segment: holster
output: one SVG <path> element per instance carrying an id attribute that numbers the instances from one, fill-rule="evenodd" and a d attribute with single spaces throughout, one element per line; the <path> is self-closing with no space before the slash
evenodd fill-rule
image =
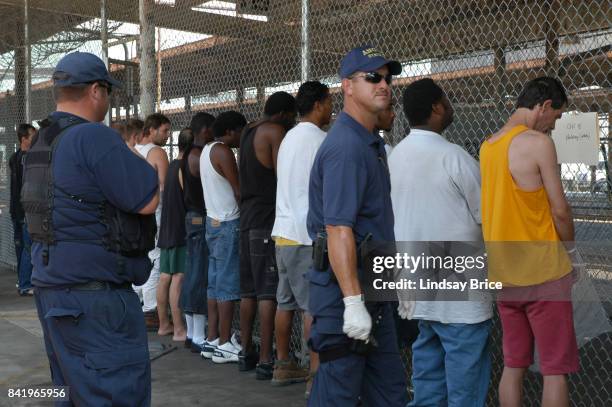
<path id="1" fill-rule="evenodd" d="M 118 253 L 126 257 L 142 257 L 155 248 L 155 239 L 157 227 L 154 215 L 142 215 L 125 212 L 109 204 L 105 204 L 102 210 L 102 221 L 108 227 L 103 238 L 103 245 L 107 250 Z"/>
<path id="2" fill-rule="evenodd" d="M 344 345 L 326 350 L 321 351 L 319 355 L 321 363 L 332 361 L 349 355 L 354 354 L 365 356 L 374 348 L 378 346 L 375 337 L 376 331 L 382 317 L 382 305 L 378 303 L 366 303 L 366 307 L 372 319 L 372 329 L 368 341 L 349 339 L 348 343 Z M 313 266 L 316 271 L 331 273 L 331 281 L 338 283 L 333 272 L 330 268 L 327 240 L 327 234 L 324 232 L 319 232 L 316 238 L 313 242 Z M 371 240 L 372 236 L 369 232 L 358 246 L 357 251 L 358 268 L 363 264 L 366 257 L 369 253 L 368 242 Z M 358 272 L 359 281 L 363 280 L 361 275 Z"/>
<path id="3" fill-rule="evenodd" d="M 317 232 L 317 236 L 313 243 L 313 250 L 312 254 L 313 262 L 313 266 L 316 271 L 327 272 L 329 269 L 330 264 L 329 259 L 327 236 L 326 232 Z M 357 247 L 357 263 L 359 269 L 363 263 L 370 250 L 367 243 L 371 240 L 372 236 L 369 232 Z M 335 277 L 332 271 L 332 277 L 335 282 Z"/>
<path id="4" fill-rule="evenodd" d="M 372 328 L 369 336 L 368 341 L 349 339 L 349 342 L 340 346 L 320 351 L 319 354 L 320 363 L 324 363 L 354 354 L 361 356 L 367 356 L 373 349 L 378 347 L 378 344 L 375 338 L 376 333 L 382 320 L 383 308 L 384 305 L 380 303 L 366 303 L 366 307 L 372 319 Z"/>
<path id="5" fill-rule="evenodd" d="M 323 272 L 327 272 L 329 268 L 329 260 L 327 242 L 327 236 L 325 232 L 319 232 L 316 238 L 313 242 L 313 250 L 312 254 L 313 262 L 313 266 L 316 271 Z"/>

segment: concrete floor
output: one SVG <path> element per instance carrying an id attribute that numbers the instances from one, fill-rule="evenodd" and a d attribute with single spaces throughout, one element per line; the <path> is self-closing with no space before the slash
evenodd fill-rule
<path id="1" fill-rule="evenodd" d="M 235 365 L 216 365 L 190 352 L 180 344 L 173 345 L 170 337 L 159 338 L 155 333 L 149 333 L 150 349 L 162 355 L 152 361 L 152 406 L 212 406 L 216 407 L 235 406 L 254 407 L 258 406 L 283 407 L 305 406 L 303 383 L 280 388 L 273 387 L 268 383 L 255 380 L 254 373 L 240 373 Z M 33 298 L 18 296 L 15 287 L 16 273 L 9 269 L 0 267 L 0 406 L 51 406 L 51 401 L 9 399 L 6 392 L 10 388 L 44 387 L 51 384 L 48 363 L 44 349 L 43 340 Z M 606 327 L 590 333 L 588 342 L 580 346 L 581 372 L 570 376 L 571 405 L 595 407 L 611 406 L 612 382 L 610 359 L 612 344 L 612 332 Z M 493 372 L 487 406 L 498 406 L 496 389 L 501 371 L 501 328 L 496 318 L 492 334 L 492 346 Z M 525 382 L 525 406 L 538 406 L 541 389 L 541 377 L 530 372 Z M 593 317 L 591 312 L 576 312 L 578 328 L 583 320 Z M 170 351 L 159 352 L 163 345 L 167 348 L 176 347 Z M 597 305 L 590 302 L 582 302 L 583 305 Z"/>
<path id="2" fill-rule="evenodd" d="M 246 407 L 267 406 L 281 406 L 292 407 L 305 405 L 304 394 L 305 384 L 298 384 L 279 388 L 271 386 L 269 382 L 256 381 L 254 373 L 240 373 L 235 364 L 219 365 L 203 360 L 179 344 L 175 349 L 166 353 L 152 361 L 152 406 L 208 406 L 223 407 L 242 406 Z M 50 375 L 40 327 L 33 299 L 18 296 L 15 288 L 16 272 L 6 268 L 0 268 L 0 406 L 48 406 L 53 404 L 49 401 L 8 399 L 7 392 L 9 388 L 51 385 Z M 171 337 L 160 338 L 154 333 L 149 333 L 150 348 L 159 348 L 160 343 L 172 347 Z"/>

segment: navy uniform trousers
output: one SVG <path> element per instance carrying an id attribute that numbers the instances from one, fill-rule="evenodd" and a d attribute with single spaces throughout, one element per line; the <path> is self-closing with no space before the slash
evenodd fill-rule
<path id="1" fill-rule="evenodd" d="M 113 289 L 82 291 L 68 289 L 36 288 L 35 297 L 39 318 L 43 329 L 46 351 L 49 359 L 53 384 L 57 386 L 69 386 L 70 402 L 57 402 L 56 406 L 149 406 L 151 401 L 151 373 L 146 328 L 138 296 L 130 289 Z"/>
<path id="2" fill-rule="evenodd" d="M 346 356 L 320 364 L 319 368 L 314 378 L 313 386 L 308 403 L 308 407 L 350 407 L 357 406 L 360 398 L 364 406 L 373 407 L 405 407 L 408 402 L 406 376 L 405 369 L 399 353 L 391 303 L 384 303 L 382 313 L 382 319 L 375 329 L 375 338 L 378 345 L 365 356 L 352 353 Z M 312 269 L 308 271 L 309 289 L 309 308 L 313 318 L 309 344 L 314 351 L 319 352 L 339 346 L 346 346 L 350 339 L 342 331 L 344 306 L 341 291 L 337 283 L 331 280 L 331 272 L 319 272 Z"/>

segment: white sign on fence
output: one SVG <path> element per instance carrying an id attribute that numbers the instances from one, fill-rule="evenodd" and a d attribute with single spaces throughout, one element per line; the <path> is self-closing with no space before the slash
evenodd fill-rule
<path id="1" fill-rule="evenodd" d="M 599 137 L 597 113 L 593 112 L 585 113 L 570 112 L 564 114 L 556 123 L 552 135 L 557 150 L 558 163 L 583 163 L 589 165 L 597 165 L 599 160 Z"/>

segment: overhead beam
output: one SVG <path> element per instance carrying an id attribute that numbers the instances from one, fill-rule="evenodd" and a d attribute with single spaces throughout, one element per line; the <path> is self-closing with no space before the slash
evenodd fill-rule
<path id="1" fill-rule="evenodd" d="M 182 7 L 159 4 L 152 4 L 151 11 L 152 20 L 155 26 L 163 28 L 213 35 L 236 37 L 249 37 L 266 26 L 264 22 L 210 13 L 194 11 L 189 6 L 194 6 L 203 3 L 203 2 L 184 2 Z M 30 0 L 30 10 L 63 15 L 70 15 L 87 18 L 100 18 L 100 10 L 98 1 L 84 0 L 78 0 L 62 1 L 60 7 L 57 1 L 45 0 Z M 135 24 L 139 24 L 138 3 L 118 1 L 109 1 L 107 18 L 111 20 Z M 0 0 L 0 4 L 10 5 L 16 7 L 22 7 L 23 0 Z"/>
<path id="2" fill-rule="evenodd" d="M 452 72 L 446 72 L 432 75 L 452 96 L 454 100 L 458 100 L 463 103 L 474 104 L 482 103 L 488 100 L 492 103 L 491 97 L 496 93 L 495 82 L 495 71 L 493 66 L 473 68 Z M 612 60 L 612 50 L 605 54 L 599 54 L 588 60 L 576 61 L 566 68 L 571 74 L 571 80 L 565 84 L 574 88 L 581 87 L 582 82 L 586 85 L 600 84 L 604 89 L 593 91 L 591 99 L 572 99 L 572 105 L 582 109 L 590 109 L 594 107 L 600 111 L 609 111 L 612 107 L 612 94 L 609 90 L 609 79 L 606 72 L 601 72 L 601 66 Z M 185 90 L 189 91 L 190 95 L 198 95 L 233 89 L 228 86 L 223 89 L 212 89 L 207 81 L 191 78 L 191 83 L 185 82 L 185 87 L 176 83 L 174 79 L 177 75 L 176 71 L 167 70 L 163 79 L 168 93 L 163 95 L 163 99 L 185 96 Z M 508 72 L 512 72 L 512 76 L 522 80 L 510 84 L 506 90 L 511 96 L 519 93 L 521 84 L 525 81 L 541 74 L 545 63 L 545 58 L 540 60 L 516 62 L 508 65 Z M 50 96 L 44 96 L 51 90 L 49 85 L 40 84 L 35 86 L 37 100 L 51 100 Z M 37 104 L 33 113 L 34 118 L 44 117 L 49 109 L 42 104 Z M 417 77 L 400 78 L 395 81 L 400 88 L 419 78 Z M 253 82 L 244 82 L 239 85 L 245 87 L 255 87 Z M 293 80 L 299 80 L 300 71 L 296 68 Z M 6 96 L 0 94 L 0 102 L 5 106 Z M 210 75 L 215 76 L 221 73 L 210 69 Z M 567 57 L 562 59 L 561 64 L 566 65 Z M 250 104 L 251 100 L 243 100 L 245 105 Z M 224 110 L 232 108 L 225 105 Z M 264 85 L 258 85 L 263 91 Z M 204 70 L 211 68 L 205 65 Z M 478 92 L 472 91 L 478 88 Z"/>
<path id="3" fill-rule="evenodd" d="M 81 17 L 72 17 L 70 22 L 58 14 L 49 14 L 36 12 L 29 7 L 30 11 L 29 15 L 30 23 L 30 43 L 33 45 L 58 33 L 72 28 L 77 25 L 82 23 L 86 20 Z M 8 0 L 0 0 L 0 9 L 1 21 L 5 29 L 0 33 L 0 53 L 5 53 L 14 50 L 17 43 L 17 34 L 23 30 L 23 26 L 17 23 L 16 17 L 19 13 L 23 13 L 23 8 L 18 8 L 13 5 L 9 7 L 4 4 Z M 15 3 L 23 3 L 23 1 Z M 14 28 L 6 28 L 13 26 Z"/>
<path id="4" fill-rule="evenodd" d="M 322 0 L 313 0 L 313 9 L 311 48 L 333 52 L 343 53 L 364 38 L 390 38 L 394 40 L 381 44 L 384 52 L 385 46 L 394 52 L 394 57 L 406 60 L 413 60 L 457 54 L 543 39 L 545 35 L 542 28 L 546 13 L 538 2 L 529 2 L 513 8 L 507 4 L 486 0 L 479 1 L 476 7 L 474 1 L 457 0 L 454 6 L 432 10 L 429 1 L 421 0 L 407 2 L 387 1 L 344 1 L 339 9 L 337 0 L 333 3 Z M 271 1 L 270 21 L 263 22 L 190 10 L 194 6 L 204 3 L 199 0 L 177 1 L 175 6 L 159 4 L 153 5 L 152 14 L 153 23 L 158 27 L 254 41 L 270 38 L 299 38 L 299 1 Z M 589 8 L 583 0 L 565 0 L 557 12 L 557 19 L 564 22 L 557 32 L 559 36 L 609 27 L 609 19 L 607 10 Z M 61 1 L 61 9 L 55 0 L 30 0 L 32 10 L 42 10 L 57 16 L 70 15 L 86 18 L 100 17 L 97 1 L 85 0 Z M 138 24 L 138 10 L 134 2 L 109 1 L 108 19 Z M 386 19 L 383 24 L 363 24 L 363 18 L 376 16 L 382 8 L 385 12 L 383 17 L 393 15 L 393 19 Z M 6 4 L 17 7 L 23 4 L 23 0 L 0 0 L 0 4 Z M 33 42 L 42 37 L 33 32 Z M 295 20 L 294 25 L 284 23 Z M 407 28 L 405 21 L 411 21 Z"/>
<path id="5" fill-rule="evenodd" d="M 266 27 L 268 23 L 254 20 L 198 11 L 194 11 L 190 8 L 182 8 L 165 5 L 155 5 L 151 13 L 154 24 L 158 27 L 168 28 L 178 30 L 205 34 L 239 38 L 251 38 Z"/>

